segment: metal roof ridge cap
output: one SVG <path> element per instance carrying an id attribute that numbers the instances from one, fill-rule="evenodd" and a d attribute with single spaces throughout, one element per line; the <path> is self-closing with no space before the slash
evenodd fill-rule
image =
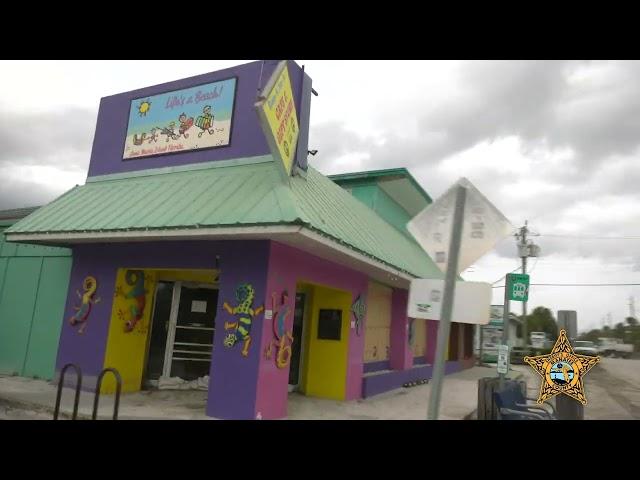
<path id="1" fill-rule="evenodd" d="M 297 199 L 297 194 L 292 185 L 293 182 L 301 182 L 299 181 L 307 182 L 308 178 L 296 177 L 290 177 L 288 185 L 283 183 L 282 188 L 277 188 L 276 192 L 283 192 L 283 196 L 287 197 L 290 203 L 288 206 L 293 213 L 294 221 L 298 221 L 305 225 L 311 225 L 311 220 L 300 207 L 300 203 Z"/>
<path id="2" fill-rule="evenodd" d="M 86 183 L 96 183 L 106 181 L 162 175 L 174 173 L 214 169 L 265 163 L 274 161 L 271 154 L 248 157 L 243 157 L 225 160 L 219 160 L 190 164 L 157 168 L 110 174 L 90 176 L 86 178 Z"/>

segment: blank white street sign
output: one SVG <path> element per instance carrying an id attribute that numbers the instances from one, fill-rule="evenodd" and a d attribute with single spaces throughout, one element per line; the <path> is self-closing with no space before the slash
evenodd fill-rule
<path id="1" fill-rule="evenodd" d="M 490 320 L 492 289 L 490 284 L 482 282 L 469 282 L 457 281 L 452 314 L 452 321 L 471 324 L 486 325 Z M 411 283 L 408 302 L 408 317 L 440 321 L 444 288 L 444 280 L 430 279 L 414 279 Z"/>
<path id="2" fill-rule="evenodd" d="M 456 186 L 460 184 L 467 188 L 467 195 L 464 216 L 464 222 L 458 267 L 458 273 L 462 272 L 490 250 L 501 240 L 515 230 L 510 221 L 465 178 L 462 178 L 438 199 L 415 216 L 407 225 L 409 231 L 442 271 L 446 272 L 455 203 Z"/>

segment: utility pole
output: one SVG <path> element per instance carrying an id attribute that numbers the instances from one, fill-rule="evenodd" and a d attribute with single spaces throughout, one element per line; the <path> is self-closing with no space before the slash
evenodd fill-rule
<path id="1" fill-rule="evenodd" d="M 524 343 L 525 348 L 528 344 L 527 339 L 528 332 L 527 323 L 527 303 L 525 300 L 522 304 L 522 312 L 523 322 L 522 331 Z M 528 232 L 527 225 L 529 221 L 525 220 L 525 225 L 521 229 L 521 245 L 527 246 L 526 240 L 526 236 Z M 522 256 L 522 274 L 526 274 L 527 260 L 529 251 L 526 251 L 527 256 Z"/>
<path id="2" fill-rule="evenodd" d="M 629 305 L 630 317 L 635 318 L 635 301 L 634 296 L 630 296 L 629 301 L 630 299 Z"/>
<path id="3" fill-rule="evenodd" d="M 539 247 L 529 240 L 527 240 L 527 234 L 530 233 L 528 227 L 528 222 L 526 219 L 524 225 L 515 236 L 518 238 L 518 253 L 522 261 L 522 274 L 526 274 L 527 262 L 528 257 L 537 257 L 540 251 Z M 528 345 L 528 335 L 526 318 L 527 316 L 527 303 L 525 300 L 522 304 L 522 311 L 523 323 L 522 330 L 524 345 L 525 349 Z"/>

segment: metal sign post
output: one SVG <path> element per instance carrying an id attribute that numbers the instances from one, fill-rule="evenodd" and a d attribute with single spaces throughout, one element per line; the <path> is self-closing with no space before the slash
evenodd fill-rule
<path id="1" fill-rule="evenodd" d="M 438 419 L 439 407 L 444 374 L 445 356 L 450 330 L 454 296 L 462 234 L 467 188 L 458 184 L 456 191 L 454 215 L 446 273 L 441 316 L 438 330 L 436 355 L 432 379 L 432 384 L 427 417 L 430 421 Z"/>
<path id="2" fill-rule="evenodd" d="M 503 322 L 502 337 L 501 346 L 506 346 L 508 350 L 508 337 L 509 319 L 511 291 L 512 286 L 511 277 L 510 275 L 507 275 L 505 281 L 504 309 L 503 312 Z M 508 372 L 508 367 L 505 371 L 499 369 L 499 378 L 500 376 L 499 385 L 501 389 L 504 385 L 504 381 L 505 377 Z M 497 364 L 500 365 L 500 362 Z"/>

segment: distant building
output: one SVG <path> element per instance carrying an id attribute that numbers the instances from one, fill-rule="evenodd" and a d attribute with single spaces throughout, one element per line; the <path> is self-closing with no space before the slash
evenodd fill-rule
<path id="1" fill-rule="evenodd" d="M 491 305 L 490 324 L 476 327 L 476 333 L 474 339 L 474 349 L 479 356 L 481 338 L 482 340 L 482 360 L 488 362 L 493 362 L 497 360 L 498 346 L 502 343 L 503 327 L 504 321 L 503 317 L 504 305 Z M 515 313 L 510 312 L 509 319 L 508 344 L 511 348 L 524 346 L 524 342 L 521 336 L 522 322 Z"/>

